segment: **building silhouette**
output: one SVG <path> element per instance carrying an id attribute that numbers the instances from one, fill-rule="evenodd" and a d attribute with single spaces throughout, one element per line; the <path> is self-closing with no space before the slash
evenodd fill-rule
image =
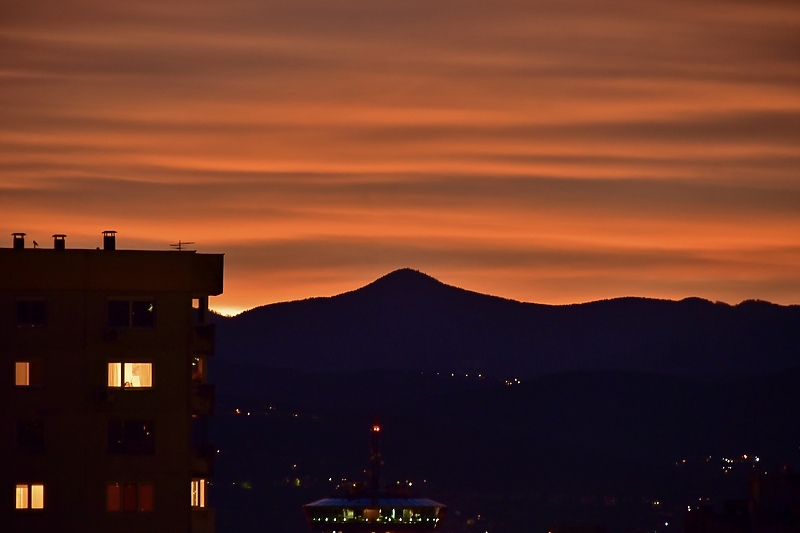
<path id="1" fill-rule="evenodd" d="M 207 321 L 209 296 L 223 293 L 223 255 L 176 251 L 117 250 L 115 231 L 105 231 L 102 249 L 67 249 L 65 235 L 55 234 L 53 248 L 25 247 L 25 233 L 13 234 L 13 247 L 0 249 L 0 452 L 0 530 L 26 533 L 71 530 L 129 532 L 137 531 L 214 532 L 214 511 L 207 493 L 213 470 L 213 450 L 207 441 L 206 422 L 214 407 L 214 387 L 207 382 L 207 360 L 214 352 L 214 328 Z"/>

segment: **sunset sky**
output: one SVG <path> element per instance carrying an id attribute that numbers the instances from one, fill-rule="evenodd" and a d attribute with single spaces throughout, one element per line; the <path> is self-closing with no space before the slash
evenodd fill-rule
<path id="1" fill-rule="evenodd" d="M 785 304 L 800 304 L 800 1 L 492 0 L 147 0 L 132 2 L 41 0 L 0 0 L 0 240 L 0 246 L 11 247 L 11 231 L 52 248 L 52 233 L 67 233 L 67 248 L 100 247 L 102 229 L 118 230 L 117 248 L 169 249 L 170 242 L 193 241 L 198 252 L 226 253 L 225 293 L 211 304 L 226 314 L 273 302 L 331 295 L 357 288 L 397 268 L 412 267 L 456 286 L 524 301 L 562 304 L 631 295 L 674 299 L 695 296 L 734 303 L 753 297 Z"/>

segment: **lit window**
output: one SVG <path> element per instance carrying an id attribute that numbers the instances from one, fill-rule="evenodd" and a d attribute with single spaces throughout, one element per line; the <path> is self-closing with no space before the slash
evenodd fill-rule
<path id="1" fill-rule="evenodd" d="M 148 388 L 152 387 L 152 363 L 108 363 L 108 387 L 139 388 Z"/>
<path id="2" fill-rule="evenodd" d="M 33 484 L 30 486 L 31 500 L 31 509 L 44 509 L 44 486 L 41 484 Z"/>
<path id="3" fill-rule="evenodd" d="M 16 497 L 16 509 L 44 509 L 44 488 L 43 484 L 17 484 L 15 489 Z"/>
<path id="4" fill-rule="evenodd" d="M 110 300 L 108 303 L 108 327 L 115 328 L 152 328 L 155 324 L 155 304 L 153 300 Z"/>
<path id="5" fill-rule="evenodd" d="M 199 325 L 207 323 L 208 308 L 208 296 L 203 298 L 194 298 L 192 301 L 192 311 L 193 325 Z"/>
<path id="6" fill-rule="evenodd" d="M 41 386 L 43 383 L 43 370 L 41 361 L 17 361 L 15 364 L 15 385 L 20 386 Z"/>
<path id="7" fill-rule="evenodd" d="M 17 484 L 16 487 L 16 509 L 25 509 L 29 508 L 29 485 L 21 485 Z"/>
<path id="8" fill-rule="evenodd" d="M 16 317 L 17 325 L 21 327 L 41 327 L 45 325 L 46 311 L 45 299 L 22 299 L 17 301 L 16 312 Z"/>
<path id="9" fill-rule="evenodd" d="M 143 512 L 152 512 L 154 508 L 154 487 L 152 483 L 108 483 L 106 492 L 107 500 L 107 511 L 112 512 L 124 512 L 128 513 Z"/>
<path id="10" fill-rule="evenodd" d="M 206 505 L 205 499 L 206 485 L 207 481 L 204 479 L 191 479 L 191 507 L 205 507 Z"/>

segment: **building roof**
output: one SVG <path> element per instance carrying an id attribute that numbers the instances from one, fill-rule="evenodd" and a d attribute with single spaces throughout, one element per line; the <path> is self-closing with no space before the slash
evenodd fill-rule
<path id="1" fill-rule="evenodd" d="M 224 254 L 202 254 L 184 251 L 106 250 L 72 249 L 63 250 L 49 249 L 12 249 L 0 248 L 0 290 L 36 289 L 41 291 L 56 290 L 172 291 L 196 292 L 213 296 L 223 293 L 223 270 Z"/>
<path id="2" fill-rule="evenodd" d="M 343 497 L 335 498 L 324 498 L 305 505 L 305 507 L 326 507 L 349 508 L 364 508 L 375 507 L 377 502 L 377 507 L 396 508 L 444 507 L 445 505 L 435 501 L 425 498 L 403 498 L 382 496 L 374 500 L 370 497 L 361 496 L 352 498 Z"/>

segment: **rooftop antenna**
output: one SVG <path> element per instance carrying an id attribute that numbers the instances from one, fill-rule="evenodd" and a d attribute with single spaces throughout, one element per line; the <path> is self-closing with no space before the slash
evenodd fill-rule
<path id="1" fill-rule="evenodd" d="M 187 245 L 192 245 L 196 243 L 194 242 L 188 242 L 179 240 L 178 243 L 168 245 L 178 251 L 196 251 L 194 250 L 188 250 L 184 247 Z"/>

